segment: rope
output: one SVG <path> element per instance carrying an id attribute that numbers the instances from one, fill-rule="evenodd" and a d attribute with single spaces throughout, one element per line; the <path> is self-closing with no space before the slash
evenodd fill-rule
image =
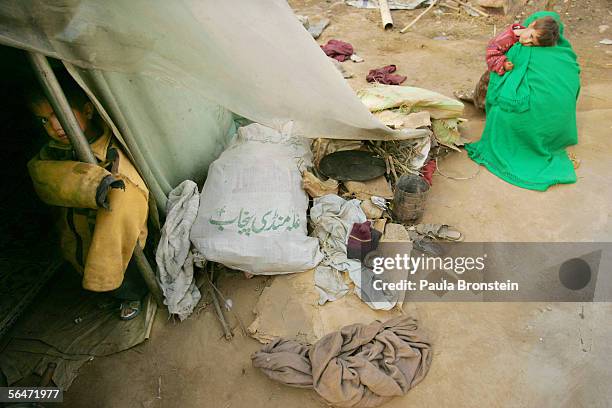
<path id="1" fill-rule="evenodd" d="M 478 166 L 476 172 L 470 176 L 466 177 L 455 177 L 444 174 L 441 170 L 439 164 L 437 156 L 435 160 L 436 164 L 436 172 L 440 175 L 446 178 L 454 180 L 469 180 L 474 178 L 479 174 L 481 170 L 481 166 Z"/>

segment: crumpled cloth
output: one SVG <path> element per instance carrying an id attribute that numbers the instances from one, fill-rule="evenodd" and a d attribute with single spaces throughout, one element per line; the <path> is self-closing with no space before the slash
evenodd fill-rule
<path id="1" fill-rule="evenodd" d="M 156 260 L 158 268 L 158 277 L 164 296 L 164 302 L 168 307 L 169 313 L 178 315 L 181 321 L 188 317 L 193 311 L 202 296 L 194 283 L 194 257 L 191 251 L 190 232 L 198 211 L 200 199 L 197 184 L 190 180 L 185 180 L 169 193 L 167 205 L 167 215 L 165 223 L 161 230 L 161 236 L 156 253 Z"/>
<path id="2" fill-rule="evenodd" d="M 360 205 L 360 199 L 347 200 L 333 194 L 313 199 L 313 205 L 310 211 L 310 218 L 314 228 L 311 235 L 318 238 L 324 258 L 315 271 L 316 281 L 316 287 L 320 294 L 319 304 L 338 299 L 349 292 L 338 277 L 342 276 L 336 271 L 346 271 L 354 285 L 357 296 L 372 308 L 377 309 L 390 310 L 399 300 L 396 293 L 383 294 L 373 289 L 374 273 L 364 268 L 359 260 L 349 259 L 347 255 L 347 245 L 350 232 L 354 224 L 366 223 L 367 219 Z"/>
<path id="3" fill-rule="evenodd" d="M 376 407 L 396 396 L 404 395 L 425 377 L 431 364 L 432 350 L 429 341 L 418 329 L 416 320 L 406 316 L 400 316 L 383 323 L 378 321 L 368 324 L 355 324 L 346 326 L 337 331 L 328 334 L 312 345 L 307 345 L 291 340 L 277 339 L 252 355 L 252 364 L 270 378 L 290 386 L 302 388 L 312 388 L 331 405 L 339 407 Z"/>
<path id="4" fill-rule="evenodd" d="M 315 269 L 314 280 L 315 287 L 319 293 L 318 305 L 324 305 L 326 302 L 338 300 L 350 292 L 350 288 L 344 278 L 342 272 L 334 268 L 327 266 L 320 265 Z"/>
<path id="5" fill-rule="evenodd" d="M 316 269 L 315 274 L 317 278 L 316 286 L 320 295 L 319 304 L 323 304 L 327 301 L 336 300 L 348 292 L 348 286 L 344 285 L 340 278 L 341 274 L 337 271 L 347 271 L 351 277 L 360 275 L 361 265 L 359 261 L 348 259 L 347 254 L 347 246 L 348 236 L 353 224 L 366 222 L 366 217 L 360 206 L 360 201 L 355 199 L 348 201 L 334 194 L 330 194 L 313 199 L 313 206 L 310 211 L 310 218 L 314 228 L 311 235 L 318 238 L 321 250 L 324 256 L 323 260 Z"/>
<path id="6" fill-rule="evenodd" d="M 375 69 L 370 70 L 366 77 L 367 82 L 373 82 L 390 85 L 399 85 L 404 82 L 408 77 L 396 74 L 393 74 L 397 69 L 396 65 L 389 65 L 381 68 Z"/>
<path id="7" fill-rule="evenodd" d="M 329 57 L 333 58 L 340 62 L 342 62 L 350 58 L 350 57 L 354 52 L 353 46 L 350 44 L 339 40 L 331 39 L 326 44 L 321 46 L 321 48 L 325 53 Z"/>

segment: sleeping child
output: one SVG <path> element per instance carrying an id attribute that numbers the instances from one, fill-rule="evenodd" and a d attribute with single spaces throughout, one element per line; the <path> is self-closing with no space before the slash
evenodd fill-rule
<path id="1" fill-rule="evenodd" d="M 511 25 L 494 37 L 488 44 L 486 51 L 486 61 L 488 69 L 482 76 L 479 81 L 474 92 L 473 99 L 474 105 L 478 108 L 484 110 L 487 90 L 489 82 L 489 77 L 492 72 L 500 76 L 512 70 L 514 67 L 513 63 L 507 59 L 506 54 L 511 47 L 518 42 L 525 46 L 531 46 L 546 47 L 555 46 L 559 38 L 559 25 L 553 18 L 548 16 L 536 20 L 526 27 L 516 24 Z M 473 98 L 457 95 L 460 99 L 469 100 Z"/>

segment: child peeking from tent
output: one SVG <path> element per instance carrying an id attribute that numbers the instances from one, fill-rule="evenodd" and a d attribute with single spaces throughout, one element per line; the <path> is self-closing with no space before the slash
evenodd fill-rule
<path id="1" fill-rule="evenodd" d="M 144 246 L 147 236 L 148 190 L 137 171 L 112 136 L 110 129 L 100 118 L 91 102 L 79 86 L 70 77 L 60 78 L 60 82 L 77 120 L 91 147 L 99 165 L 79 162 L 67 136 L 48 101 L 40 91 L 34 90 L 28 96 L 31 109 L 50 139 L 37 156 L 30 160 L 28 168 L 36 193 L 46 203 L 56 207 L 61 247 L 64 258 L 83 276 L 82 284 L 85 289 L 97 292 L 109 292 L 116 298 L 121 300 L 120 318 L 126 321 L 137 316 L 141 308 L 141 300 L 146 293 L 146 286 L 134 263 L 130 261 L 137 242 Z"/>
<path id="2" fill-rule="evenodd" d="M 482 76 L 475 89 L 473 99 L 475 106 L 480 109 L 484 109 L 490 74 L 495 73 L 498 75 L 502 75 L 514 69 L 514 64 L 507 58 L 506 54 L 510 48 L 518 42 L 524 46 L 550 47 L 556 45 L 559 38 L 560 32 L 558 23 L 551 17 L 547 16 L 536 20 L 526 27 L 519 24 L 513 24 L 502 31 L 489 42 L 486 51 L 486 61 L 488 69 Z"/>

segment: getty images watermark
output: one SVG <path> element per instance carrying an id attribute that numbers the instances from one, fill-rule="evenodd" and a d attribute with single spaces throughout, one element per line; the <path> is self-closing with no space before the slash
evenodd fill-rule
<path id="1" fill-rule="evenodd" d="M 589 301 L 612 301 L 612 274 L 598 271 L 612 271 L 612 243 L 439 243 L 422 248 L 407 242 L 382 242 L 375 251 L 369 253 L 362 263 L 360 292 L 372 301 Z"/>
<path id="2" fill-rule="evenodd" d="M 484 272 L 487 253 L 479 257 L 445 257 L 420 255 L 415 257 L 404 253 L 403 255 L 397 254 L 393 257 L 384 257 L 380 256 L 372 258 L 372 272 L 376 275 L 381 275 L 387 270 L 406 271 L 410 276 L 414 275 L 419 271 L 435 271 L 440 270 L 451 271 L 460 276 L 469 271 Z M 472 282 L 461 279 L 454 281 L 445 279 L 433 281 L 426 279 L 413 280 L 405 279 L 395 282 L 387 282 L 382 279 L 373 279 L 373 289 L 382 291 L 394 290 L 414 291 L 419 290 L 442 291 L 481 291 L 485 290 L 492 291 L 519 291 L 519 283 L 508 280 L 501 282 L 496 280 L 492 282 Z"/>

